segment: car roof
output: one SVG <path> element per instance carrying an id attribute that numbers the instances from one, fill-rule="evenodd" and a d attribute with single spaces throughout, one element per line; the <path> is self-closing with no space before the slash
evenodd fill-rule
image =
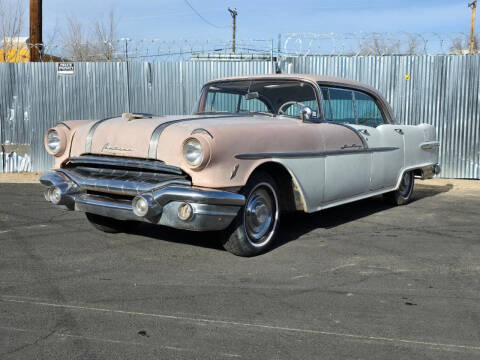
<path id="1" fill-rule="evenodd" d="M 284 80 L 293 79 L 303 81 L 308 81 L 318 83 L 322 85 L 334 87 L 344 87 L 361 90 L 372 95 L 380 103 L 386 114 L 390 123 L 393 123 L 393 111 L 390 105 L 383 95 L 378 90 L 373 87 L 363 83 L 343 78 L 310 74 L 258 74 L 256 75 L 249 75 L 229 77 L 216 79 L 208 82 L 205 85 L 217 82 L 243 80 L 259 80 L 263 79 L 268 80 Z"/>
<path id="2" fill-rule="evenodd" d="M 366 84 L 359 82 L 343 78 L 338 77 L 324 76 L 312 74 L 259 74 L 255 75 L 249 75 L 229 77 L 216 79 L 208 82 L 209 83 L 220 81 L 251 80 L 259 79 L 278 80 L 291 79 L 302 80 L 321 83 L 326 85 L 335 86 L 344 86 L 362 89 L 375 94 L 382 95 L 378 90 Z"/>

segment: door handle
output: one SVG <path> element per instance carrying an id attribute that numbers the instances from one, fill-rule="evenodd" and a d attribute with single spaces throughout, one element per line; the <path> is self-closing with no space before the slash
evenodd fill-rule
<path id="1" fill-rule="evenodd" d="M 396 128 L 394 129 L 398 134 L 403 135 L 404 134 L 403 130 L 400 128 Z"/>
<path id="2" fill-rule="evenodd" d="M 370 135 L 367 129 L 359 129 L 359 132 L 363 134 L 368 136 Z"/>

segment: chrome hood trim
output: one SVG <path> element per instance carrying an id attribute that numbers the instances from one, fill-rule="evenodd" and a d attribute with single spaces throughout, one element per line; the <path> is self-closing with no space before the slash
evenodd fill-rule
<path id="1" fill-rule="evenodd" d="M 148 155 L 147 157 L 150 159 L 156 159 L 158 147 L 159 140 L 162 133 L 168 126 L 183 122 L 191 121 L 208 119 L 225 118 L 238 117 L 238 115 L 216 115 L 214 116 L 203 116 L 189 117 L 187 118 L 168 121 L 161 124 L 154 130 L 151 136 L 149 144 Z"/>

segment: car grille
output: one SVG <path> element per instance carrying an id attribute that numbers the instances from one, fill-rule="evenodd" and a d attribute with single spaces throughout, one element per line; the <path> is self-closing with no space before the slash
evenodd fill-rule
<path id="1" fill-rule="evenodd" d="M 160 161 L 115 157 L 93 156 L 88 155 L 72 158 L 58 171 L 63 173 L 74 181 L 84 190 L 92 191 L 102 193 L 108 193 L 132 196 L 169 185 L 176 185 L 187 186 L 192 184 L 187 175 L 178 167 L 167 165 Z"/>

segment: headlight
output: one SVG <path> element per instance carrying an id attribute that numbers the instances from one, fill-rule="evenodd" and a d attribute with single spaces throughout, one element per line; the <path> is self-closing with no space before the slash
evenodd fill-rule
<path id="1" fill-rule="evenodd" d="M 45 145 L 47 152 L 53 155 L 57 156 L 61 156 L 65 151 L 67 143 L 67 134 L 61 129 L 51 128 L 53 129 L 48 130 L 46 134 L 44 139 Z"/>
<path id="2" fill-rule="evenodd" d="M 204 153 L 203 148 L 199 140 L 191 138 L 184 142 L 183 150 L 183 154 L 185 159 L 190 166 L 196 167 L 201 164 L 204 157 Z"/>
<path id="3" fill-rule="evenodd" d="M 46 143 L 48 148 L 51 152 L 55 154 L 59 152 L 61 141 L 60 137 L 57 131 L 53 130 L 47 134 L 47 139 Z"/>

